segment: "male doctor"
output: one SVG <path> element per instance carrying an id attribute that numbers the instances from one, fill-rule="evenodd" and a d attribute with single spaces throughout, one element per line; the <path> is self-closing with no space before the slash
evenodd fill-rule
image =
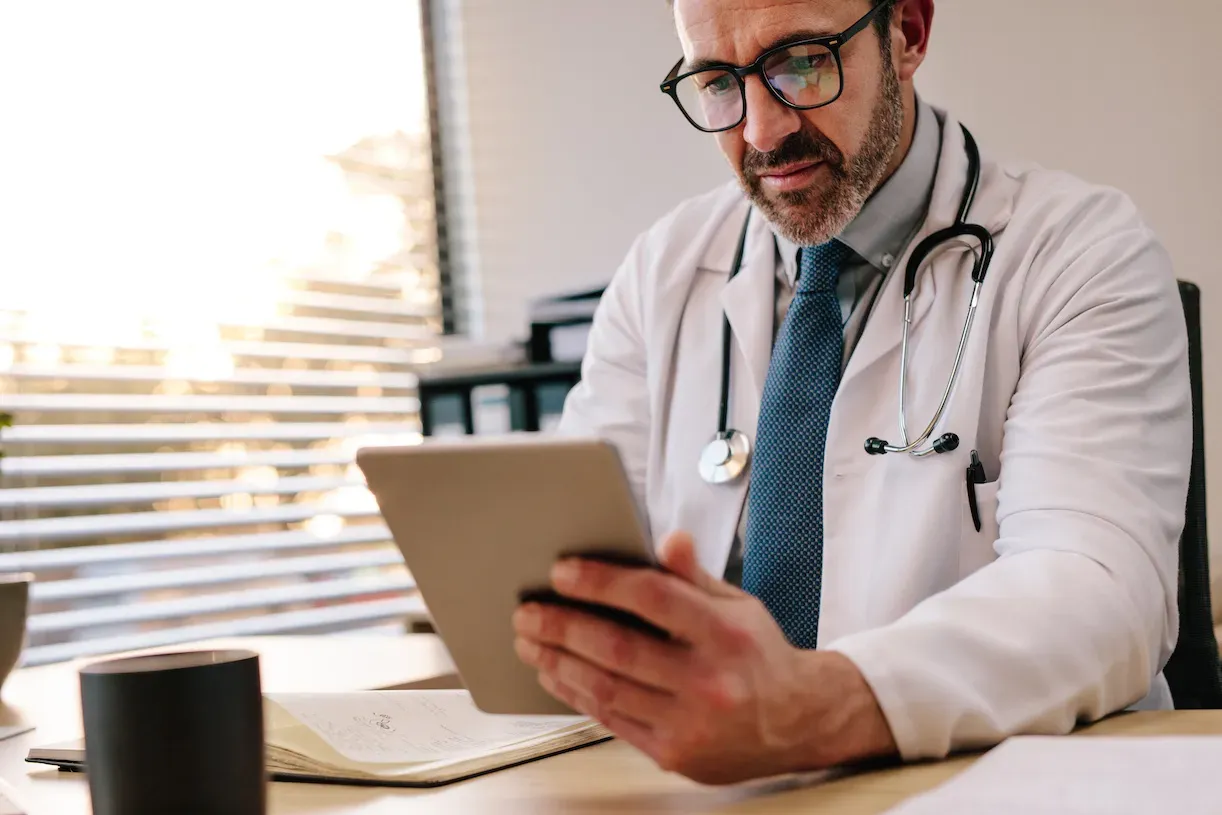
<path id="1" fill-rule="evenodd" d="M 659 547 L 663 570 L 637 570 L 569 560 L 556 565 L 553 585 L 566 596 L 624 609 L 667 631 L 664 639 L 573 611 L 524 605 L 514 617 L 518 652 L 545 688 L 670 769 L 706 783 L 722 783 L 891 755 L 908 761 L 991 744 L 1018 733 L 1059 734 L 1128 706 L 1171 707 L 1162 670 L 1177 638 L 1177 541 L 1183 524 L 1191 441 L 1185 326 L 1169 257 L 1126 196 L 1058 172 L 984 157 L 967 221 L 985 228 L 996 244 L 950 402 L 924 449 L 949 432 L 958 440 L 927 456 L 867 454 L 863 443 L 874 436 L 899 446 L 918 437 L 939 409 L 970 307 L 981 241 L 951 241 L 920 265 L 911 301 L 903 432 L 898 427 L 906 264 L 922 239 L 955 223 L 971 172 L 969 138 L 954 117 L 923 102 L 912 85 L 930 40 L 934 0 L 674 0 L 684 58 L 663 84 L 681 108 L 675 122 L 712 132 L 738 181 L 682 204 L 637 240 L 600 303 L 580 383 L 565 406 L 563 431 L 603 437 L 616 444 Z M 738 479 L 701 478 L 701 452 L 720 429 L 737 429 L 751 444 L 750 466 Z M 729 325 L 729 383 L 722 389 L 723 319 Z M 722 395 L 728 400 L 726 428 L 718 427 Z M 731 277 L 743 233 L 741 269 Z"/>

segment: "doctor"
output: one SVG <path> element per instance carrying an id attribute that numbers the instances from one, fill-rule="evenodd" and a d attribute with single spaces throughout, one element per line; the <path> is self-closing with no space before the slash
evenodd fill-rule
<path id="1" fill-rule="evenodd" d="M 968 130 L 914 93 L 913 79 L 930 42 L 934 0 L 675 0 L 683 57 L 661 86 L 678 104 L 677 122 L 713 133 L 738 181 L 678 206 L 637 241 L 606 292 L 594 325 L 581 382 L 565 405 L 564 431 L 602 436 L 617 445 L 659 547 L 662 573 L 567 560 L 552 575 L 561 593 L 633 612 L 670 633 L 662 640 L 576 612 L 525 606 L 515 616 L 518 651 L 550 692 L 604 724 L 667 768 L 711 784 L 824 767 L 874 756 L 937 757 L 1021 733 L 1059 734 L 1128 706 L 1170 707 L 1161 670 L 1177 639 L 1177 543 L 1184 517 L 1191 439 L 1185 328 L 1169 257 L 1126 196 L 1058 172 L 979 156 Z"/>

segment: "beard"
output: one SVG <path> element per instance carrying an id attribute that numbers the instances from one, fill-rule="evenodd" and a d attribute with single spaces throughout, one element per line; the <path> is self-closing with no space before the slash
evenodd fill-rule
<path id="1" fill-rule="evenodd" d="M 776 150 L 764 154 L 748 146 L 743 159 L 739 182 L 749 198 L 781 235 L 798 246 L 815 246 L 825 243 L 840 234 L 858 214 L 883 177 L 901 138 L 904 119 L 902 94 L 898 77 L 890 60 L 885 60 L 879 101 L 874 108 L 863 144 L 856 155 L 849 159 L 831 140 L 805 122 L 802 129 L 788 137 Z M 800 190 L 769 194 L 764 191 L 760 173 L 790 164 L 821 161 L 831 177 L 827 183 Z"/>

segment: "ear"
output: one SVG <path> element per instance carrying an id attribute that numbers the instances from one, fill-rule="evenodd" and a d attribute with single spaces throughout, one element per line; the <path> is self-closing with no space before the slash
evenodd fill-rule
<path id="1" fill-rule="evenodd" d="M 892 49 L 898 77 L 902 83 L 910 82 L 924 59 L 928 49 L 934 14 L 934 0 L 898 0 L 892 14 L 891 28 L 892 34 Z"/>

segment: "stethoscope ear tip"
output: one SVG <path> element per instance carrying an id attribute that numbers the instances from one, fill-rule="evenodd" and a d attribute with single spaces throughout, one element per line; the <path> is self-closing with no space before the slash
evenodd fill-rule
<path id="1" fill-rule="evenodd" d="M 865 451 L 870 455 L 885 455 L 888 451 L 888 443 L 884 440 L 877 438 L 871 438 L 866 440 L 865 445 Z"/>
<path id="2" fill-rule="evenodd" d="M 938 454 L 943 454 L 952 452 L 958 449 L 960 445 L 960 439 L 958 435 L 953 433 L 947 433 L 938 439 L 933 446 L 933 450 Z"/>
<path id="3" fill-rule="evenodd" d="M 929 449 L 922 452 L 914 452 L 914 447 L 898 448 L 892 448 L 887 441 L 874 437 L 867 439 L 864 446 L 865 451 L 872 456 L 878 456 L 885 455 L 891 452 L 911 452 L 915 455 L 922 457 L 930 453 L 943 454 L 949 453 L 958 449 L 961 443 L 959 436 L 953 433 L 946 433 L 933 443 Z"/>

